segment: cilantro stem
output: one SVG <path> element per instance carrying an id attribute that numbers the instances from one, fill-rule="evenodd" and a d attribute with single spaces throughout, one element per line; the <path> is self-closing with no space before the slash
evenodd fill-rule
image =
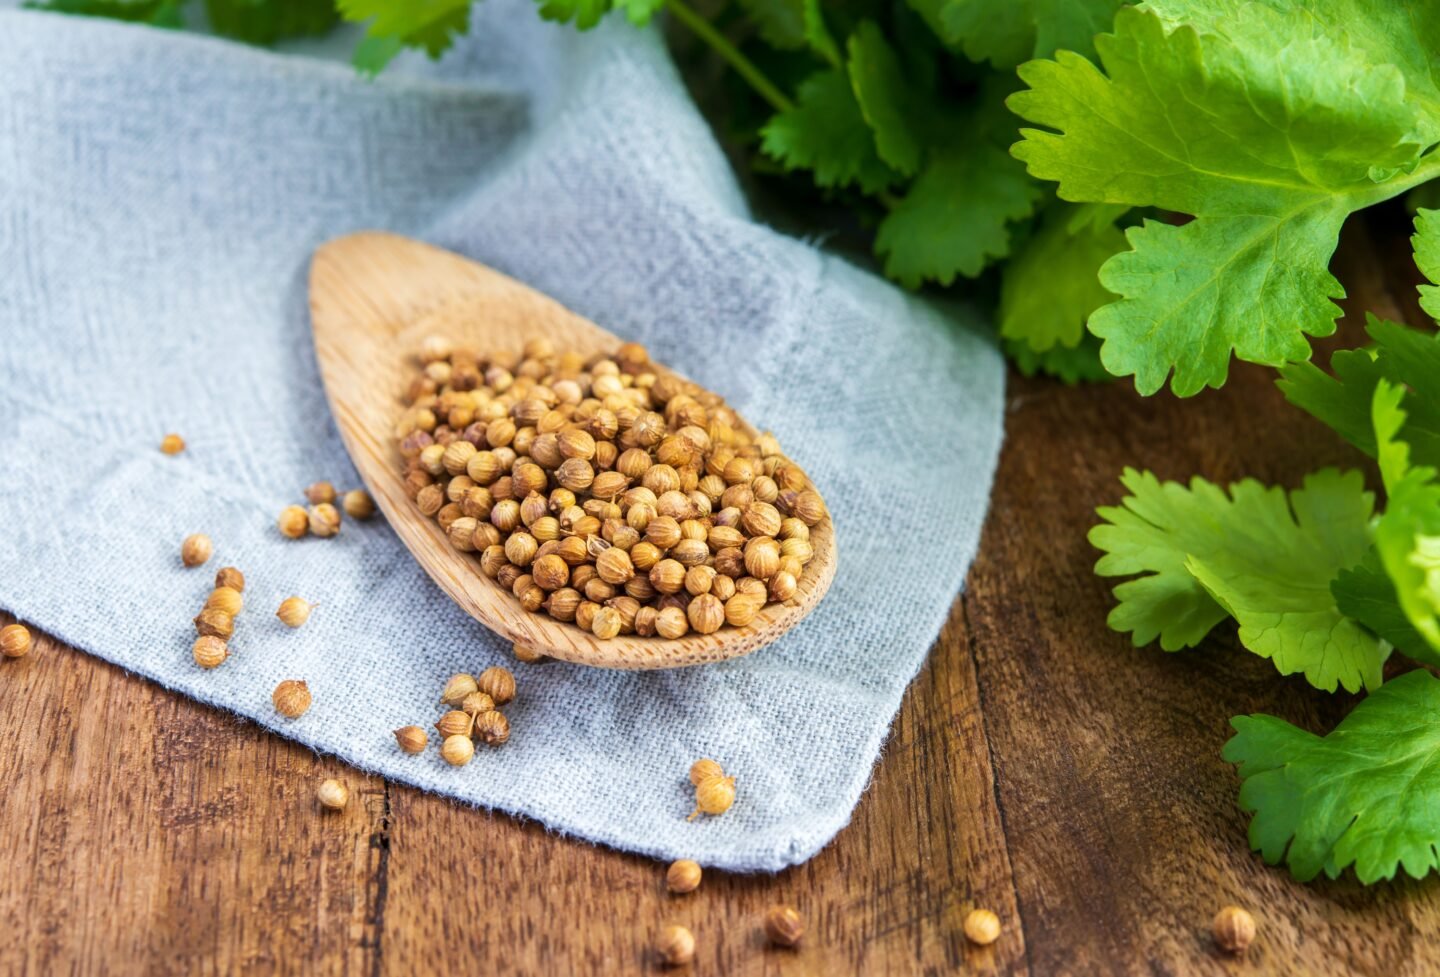
<path id="1" fill-rule="evenodd" d="M 793 102 L 746 57 L 705 19 L 681 0 L 665 0 L 665 5 L 676 18 L 684 24 L 731 66 L 749 85 L 777 111 L 784 112 L 793 109 Z"/>

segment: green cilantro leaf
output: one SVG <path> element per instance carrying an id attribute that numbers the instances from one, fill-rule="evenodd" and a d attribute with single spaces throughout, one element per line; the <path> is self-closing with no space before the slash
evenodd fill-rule
<path id="1" fill-rule="evenodd" d="M 463 34 L 468 28 L 471 0 L 415 0 L 401 5 L 385 0 L 335 0 L 340 16 L 349 22 L 370 22 L 367 28 L 367 40 L 361 42 L 352 60 L 359 70 L 372 74 L 379 71 L 404 46 L 422 48 L 432 57 L 437 57 L 451 45 L 455 36 Z"/>
<path id="2" fill-rule="evenodd" d="M 576 28 L 582 31 L 589 30 L 597 25 L 612 6 L 611 0 L 537 0 L 540 5 L 539 13 L 542 19 L 559 22 L 573 22 Z"/>
<path id="3" fill-rule="evenodd" d="M 1008 69 L 1032 58 L 1049 57 L 1057 50 L 1064 49 L 1088 56 L 1094 49 L 1094 37 L 1110 27 L 1116 11 L 1125 0 L 942 0 L 938 5 L 939 35 L 949 44 L 959 46 L 971 61 L 989 61 L 995 68 Z"/>
<path id="4" fill-rule="evenodd" d="M 844 69 L 825 69 L 801 82 L 794 107 L 776 114 L 761 130 L 762 151 L 789 169 L 802 168 L 812 170 L 816 184 L 822 188 L 839 187 L 856 184 L 867 193 L 878 192 L 898 180 L 899 176 L 881 160 Z"/>
<path id="5" fill-rule="evenodd" d="M 282 38 L 324 33 L 333 27 L 339 19 L 333 0 L 204 0 L 211 27 L 222 35 L 255 44 L 269 45 Z"/>
<path id="6" fill-rule="evenodd" d="M 1003 340 L 1005 352 L 1020 373 L 1027 377 L 1043 374 L 1056 378 L 1068 385 L 1099 382 L 1112 379 L 1099 360 L 1099 341 L 1087 333 L 1079 345 L 1072 347 L 1056 345 L 1043 352 L 1034 351 L 1025 341 Z"/>
<path id="7" fill-rule="evenodd" d="M 1411 239 L 1417 268 L 1431 282 L 1440 284 L 1440 211 L 1419 209 L 1414 220 L 1415 232 Z M 1440 287 L 1435 284 L 1423 284 L 1419 286 L 1421 308 L 1434 319 L 1440 320 Z"/>
<path id="8" fill-rule="evenodd" d="M 833 67 L 839 67 L 841 63 L 841 56 L 837 45 L 826 24 L 820 0 L 803 0 L 802 7 L 803 23 L 805 39 L 811 50 Z"/>
<path id="9" fill-rule="evenodd" d="M 740 6 L 753 22 L 760 37 L 767 45 L 782 50 L 793 50 L 805 47 L 807 42 L 804 0 L 741 0 Z"/>
<path id="10" fill-rule="evenodd" d="M 1249 828 L 1250 845 L 1272 865 L 1284 861 L 1297 879 L 1308 882 L 1322 871 L 1334 879 L 1352 864 L 1361 883 L 1393 878 L 1399 866 L 1416 879 L 1440 865 L 1440 726 L 1440 680 L 1420 669 L 1391 680 L 1363 700 L 1330 734 L 1321 738 L 1271 715 L 1236 716 L 1231 722 L 1236 732 L 1223 749 L 1224 759 L 1237 765 L 1241 777 L 1240 806 L 1254 815 Z"/>
<path id="11" fill-rule="evenodd" d="M 27 8 L 74 15 L 104 17 L 112 19 L 169 28 L 184 27 L 181 7 L 185 0 L 43 0 L 43 2 L 28 2 L 23 5 Z"/>
<path id="12" fill-rule="evenodd" d="M 890 166 L 904 176 L 914 175 L 920 166 L 925 147 L 920 132 L 923 122 L 915 116 L 923 109 L 922 100 L 906 79 L 899 58 L 879 28 L 867 19 L 858 25 L 848 42 L 849 76 L 864 119 L 873 131 L 879 155 Z"/>
<path id="13" fill-rule="evenodd" d="M 1101 576 L 1147 574 L 1115 588 L 1120 602 L 1109 618 L 1112 629 L 1132 632 L 1137 646 L 1159 638 L 1165 651 L 1194 645 L 1226 614 L 1238 620 L 1240 641 L 1252 652 L 1271 659 L 1282 674 L 1303 672 L 1312 685 L 1329 691 L 1379 686 L 1385 651 L 1376 637 L 1339 613 L 1329 586 L 1340 570 L 1359 564 L 1370 547 L 1369 524 L 1375 502 L 1358 472 L 1341 473 L 1329 468 L 1308 476 L 1300 489 L 1289 493 L 1248 479 L 1230 486 L 1229 494 L 1199 478 L 1187 488 L 1127 469 L 1122 481 L 1132 494 L 1121 505 L 1098 510 L 1105 523 L 1091 530 L 1090 542 L 1107 554 L 1095 566 Z"/>
<path id="14" fill-rule="evenodd" d="M 1003 269 L 999 313 L 1001 336 L 1021 341 L 1037 352 L 1045 352 L 1056 346 L 1075 348 L 1086 335 L 1085 323 L 1091 313 L 1114 297 L 1098 282 L 1098 270 L 1105 261 L 1124 247 L 1124 235 L 1108 221 L 1096 221 L 1084 211 L 1095 209 L 1094 205 L 1073 206 L 1059 203 L 1046 210 L 1042 226 Z"/>
<path id="15" fill-rule="evenodd" d="M 1412 625 L 1436 651 L 1440 653 L 1440 475 L 1434 467 L 1413 464 L 1410 445 L 1398 437 L 1403 428 L 1408 429 L 1406 412 L 1400 407 L 1406 390 L 1383 380 L 1376 386 L 1374 408 L 1377 457 L 1387 493 L 1387 508 L 1375 531 L 1376 547 L 1387 574 L 1394 583 L 1398 602 Z"/>
<path id="16" fill-rule="evenodd" d="M 1435 654 L 1410 622 L 1400 605 L 1394 583 L 1385 572 L 1376 550 L 1372 549 L 1359 566 L 1341 571 L 1330 586 L 1340 613 L 1357 621 L 1381 638 L 1409 657 L 1434 665 L 1440 665 L 1440 657 Z"/>
<path id="17" fill-rule="evenodd" d="M 1232 351 L 1242 359 L 1272 365 L 1309 358 L 1307 337 L 1331 334 L 1342 290 L 1327 268 L 1341 224 L 1352 211 L 1401 193 L 1440 170 L 1436 160 L 1419 161 L 1421 112 L 1406 96 L 1406 77 L 1392 65 L 1377 65 L 1302 9 L 1283 13 L 1253 3 L 1238 9 L 1224 36 L 1167 25 L 1152 11 L 1126 7 L 1115 16 L 1115 32 L 1096 39 L 1104 72 L 1069 51 L 1020 67 L 1029 89 L 1011 96 L 1010 105 L 1021 117 L 1054 130 L 1025 129 L 1013 151 L 1038 178 L 1058 181 L 1062 199 L 1154 206 L 1195 216 L 1184 227 L 1149 222 L 1127 233 L 1133 250 L 1115 256 L 1102 268 L 1101 283 L 1123 298 L 1096 311 L 1089 327 L 1105 340 L 1101 356 L 1111 373 L 1134 376 L 1139 391 L 1153 394 L 1173 373 L 1172 390 L 1183 397 L 1224 384 Z"/>

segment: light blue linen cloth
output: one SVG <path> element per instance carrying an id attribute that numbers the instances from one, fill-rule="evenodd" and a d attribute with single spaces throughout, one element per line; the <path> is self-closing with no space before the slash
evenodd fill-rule
<path id="1" fill-rule="evenodd" d="M 833 257 L 757 223 L 655 33 L 612 22 L 587 35 L 539 22 L 528 0 L 484 0 L 471 35 L 438 66 L 412 57 L 370 84 L 334 61 L 266 52 L 194 35 L 35 12 L 0 11 L 0 607 L 61 639 L 199 700 L 227 708 L 359 767 L 466 801 L 535 818 L 555 831 L 662 858 L 685 856 L 732 870 L 774 870 L 811 857 L 849 821 L 904 691 L 937 636 L 976 549 L 1001 436 L 1003 362 L 963 310 L 940 311 Z M 518 665 L 511 741 L 461 769 L 397 751 L 391 729 L 438 718 L 437 693 L 448 675 L 510 661 L 507 645 L 459 611 L 418 568 L 383 521 L 347 524 L 335 540 L 285 541 L 274 518 L 315 479 L 358 484 L 326 409 L 310 342 L 305 293 L 309 254 L 330 236 L 377 226 L 417 236 L 486 261 L 651 350 L 773 430 L 825 491 L 838 532 L 839 572 L 827 600 L 785 639 L 744 660 L 671 672 L 615 673 L 562 664 Z M 191 623 L 220 565 L 239 565 L 249 580 L 230 661 L 209 673 L 191 663 Z M 685 772 L 699 756 L 716 757 L 738 778 L 739 800 L 725 817 L 685 821 L 694 799 Z M 315 704 L 300 720 L 280 720 L 269 699 L 278 680 L 307 679 Z M 197 530 L 214 537 L 216 556 L 201 570 L 180 567 L 179 541 Z M 304 629 L 284 629 L 273 610 L 290 593 L 320 604 Z M 158 452 L 161 434 L 175 430 L 190 444 L 177 458 Z"/>

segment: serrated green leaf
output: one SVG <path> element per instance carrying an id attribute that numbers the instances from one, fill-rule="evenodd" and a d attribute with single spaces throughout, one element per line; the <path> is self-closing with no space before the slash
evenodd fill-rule
<path id="1" fill-rule="evenodd" d="M 1374 420 L 1377 443 L 1377 458 L 1387 493 L 1387 507 L 1375 530 L 1377 552 L 1395 587 L 1398 603 L 1413 626 L 1435 651 L 1440 652 L 1440 473 L 1433 467 L 1413 463 L 1410 445 L 1400 437 L 1402 430 L 1408 430 L 1404 388 L 1382 380 L 1375 387 Z"/>
<path id="2" fill-rule="evenodd" d="M 1301 488 L 1289 493 L 1248 479 L 1230 486 L 1229 495 L 1200 478 L 1187 487 L 1158 481 L 1153 475 L 1127 470 L 1122 481 L 1131 494 L 1118 506 L 1098 510 L 1105 522 L 1091 531 L 1090 542 L 1106 554 L 1095 566 L 1101 576 L 1145 574 L 1115 588 L 1120 602 L 1109 619 L 1113 629 L 1132 632 L 1137 646 L 1159 638 L 1165 651 L 1195 645 L 1226 613 L 1238 620 L 1240 640 L 1248 649 L 1271 660 L 1282 674 L 1303 673 L 1311 684 L 1328 691 L 1379 686 L 1385 649 L 1377 638 L 1339 613 L 1329 586 L 1340 570 L 1360 564 L 1370 546 L 1369 524 L 1375 502 L 1358 472 L 1340 473 L 1330 468 L 1307 476 Z"/>
<path id="3" fill-rule="evenodd" d="M 1440 211 L 1419 209 L 1414 220 L 1415 231 L 1411 239 L 1417 268 L 1431 283 L 1440 283 Z M 1419 288 L 1421 308 L 1433 319 L 1440 320 L 1440 288 L 1435 284 L 1421 284 Z"/>
<path id="4" fill-rule="evenodd" d="M 1329 735 L 1321 738 L 1270 715 L 1239 716 L 1230 721 L 1237 732 L 1224 747 L 1223 758 L 1237 765 L 1241 778 L 1240 807 L 1254 814 L 1249 830 L 1250 843 L 1271 865 L 1285 862 L 1296 879 L 1307 882 L 1322 872 L 1334 879 L 1352 864 L 1361 883 L 1393 878 L 1398 867 L 1417 879 L 1437 867 L 1440 837 L 1440 731 L 1440 680 L 1419 669 L 1389 681 L 1359 704 Z"/>
<path id="5" fill-rule="evenodd" d="M 1104 369 L 1099 359 L 1099 341 L 1087 333 L 1078 346 L 1072 348 L 1056 345 L 1043 352 L 1036 352 L 1024 341 L 1004 340 L 1005 353 L 1024 376 L 1031 377 L 1042 374 L 1052 377 L 1070 386 L 1080 383 L 1104 382 L 1114 379 Z"/>
<path id="6" fill-rule="evenodd" d="M 597 25 L 612 6 L 611 0 L 537 0 L 540 15 L 543 19 L 562 23 L 573 22 L 576 28 L 582 31 L 591 29 Z"/>
<path id="7" fill-rule="evenodd" d="M 332 0 L 204 0 L 211 28 L 221 35 L 254 44 L 269 45 L 283 38 L 320 34 L 328 31 L 338 22 L 339 16 Z"/>
<path id="8" fill-rule="evenodd" d="M 1008 339 L 1021 341 L 1037 352 L 1046 352 L 1055 346 L 1075 348 L 1086 335 L 1085 323 L 1092 311 L 1114 298 L 1098 281 L 1098 268 L 1125 245 L 1124 235 L 1110 223 L 1096 221 L 1081 208 L 1061 203 L 1053 205 L 1045 213 L 1043 225 L 1003 269 L 999 313 L 1001 335 Z"/>
<path id="9" fill-rule="evenodd" d="M 1341 224 L 1349 212 L 1398 194 L 1440 169 L 1432 159 L 1418 164 L 1420 113 L 1406 95 L 1405 79 L 1393 65 L 1375 65 L 1303 9 L 1284 13 L 1251 4 L 1240 9 L 1224 35 L 1166 26 L 1154 12 L 1127 7 L 1115 18 L 1115 32 L 1096 41 L 1105 72 L 1069 52 L 1022 66 L 1019 74 L 1031 87 L 1010 97 L 1010 105 L 1020 116 L 1058 131 L 1027 129 L 1013 151 L 1037 178 L 1056 180 L 1063 200 L 1154 206 L 1193 215 L 1196 219 L 1181 227 L 1151 223 L 1128 232 L 1133 250 L 1116 256 L 1103 268 L 1100 281 L 1123 298 L 1095 312 L 1090 329 L 1106 340 L 1101 356 L 1110 372 L 1133 376 L 1142 393 L 1154 393 L 1173 372 L 1172 389 L 1182 397 L 1225 382 L 1230 355 L 1270 365 L 1307 359 L 1308 337 L 1332 333 L 1342 290 L 1327 268 Z M 1401 173 L 1377 185 L 1372 172 Z"/>
<path id="10" fill-rule="evenodd" d="M 991 262 L 1008 255 L 1011 245 L 1010 223 L 1031 214 L 1042 192 L 1001 149 L 982 142 L 967 147 L 932 150 L 923 171 L 879 225 L 875 241 L 875 252 L 883 257 L 885 274 L 909 288 L 917 288 L 927 279 L 949 286 L 957 276 L 975 277 Z"/>
<path id="11" fill-rule="evenodd" d="M 74 15 L 100 17 L 167 28 L 179 28 L 183 26 L 181 8 L 184 0 L 44 0 L 44 2 L 25 2 L 24 8 Z"/>
<path id="12" fill-rule="evenodd" d="M 849 77 L 864 119 L 873 132 L 880 157 L 891 167 L 904 176 L 913 176 L 920 167 L 925 147 L 921 130 L 923 122 L 916 117 L 922 98 L 910 85 L 905 77 L 900 60 L 875 22 L 865 20 L 858 25 L 847 44 Z"/>
<path id="13" fill-rule="evenodd" d="M 1126 0 L 945 0 L 938 5 L 939 34 L 947 43 L 959 46 L 971 61 L 987 61 L 999 69 L 1013 68 L 1025 60 L 1050 56 L 1062 48 L 1087 56 L 1094 51 L 1094 37 L 1110 27 L 1116 12 Z"/>
<path id="14" fill-rule="evenodd" d="M 900 177 L 882 161 L 843 69 L 827 69 L 812 75 L 800 85 L 793 108 L 776 114 L 761 130 L 763 152 L 789 169 L 801 168 L 813 171 L 816 184 L 823 188 L 857 185 L 867 193 L 877 192 L 897 181 Z"/>
<path id="15" fill-rule="evenodd" d="M 1355 620 L 1408 656 L 1425 663 L 1440 666 L 1440 658 L 1409 621 L 1400 605 L 1394 584 L 1385 572 L 1377 552 L 1373 548 L 1360 565 L 1340 572 L 1330 586 L 1340 613 Z"/>
<path id="16" fill-rule="evenodd" d="M 471 0 L 416 0 L 401 5 L 386 0 L 336 0 L 336 6 L 342 18 L 354 22 L 368 22 L 367 37 L 396 39 L 406 46 L 422 48 L 432 57 L 437 57 L 452 44 L 455 37 L 464 33 L 468 28 Z M 384 65 L 390 58 L 384 56 L 387 49 L 393 58 L 393 45 L 374 44 L 355 53 L 356 66 Z"/>
<path id="17" fill-rule="evenodd" d="M 841 55 L 825 21 L 823 9 L 820 0 L 802 0 L 802 15 L 805 40 L 811 50 L 833 67 L 841 67 Z"/>

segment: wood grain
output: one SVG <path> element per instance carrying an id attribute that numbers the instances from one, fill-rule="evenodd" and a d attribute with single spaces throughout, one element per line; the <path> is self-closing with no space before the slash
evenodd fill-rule
<path id="1" fill-rule="evenodd" d="M 671 639 L 622 635 L 603 641 L 573 625 L 525 611 L 508 591 L 479 571 L 476 555 L 454 550 L 437 522 L 423 516 L 404 491 L 401 457 L 392 434 L 417 351 L 430 334 L 479 350 L 519 350 L 529 338 L 549 338 L 558 349 L 590 354 L 614 352 L 622 340 L 527 286 L 484 265 L 412 239 L 380 232 L 363 232 L 332 240 L 316 251 L 310 272 L 310 307 L 318 364 L 332 412 L 351 458 L 390 525 L 434 581 L 471 616 L 508 639 L 555 658 L 602 668 L 651 669 L 710 663 L 752 653 L 794 627 L 824 597 L 835 575 L 836 554 L 833 528 L 828 516 L 810 529 L 812 554 L 791 601 L 767 604 L 749 626 Z M 742 430 L 753 437 L 760 433 L 741 419 Z"/>
<path id="2" fill-rule="evenodd" d="M 1266 370 L 1239 369 L 1226 389 L 1189 402 L 1138 398 L 1121 385 L 1073 390 L 1016 378 L 1009 394 L 1008 436 L 980 558 L 933 654 L 907 695 L 873 782 L 848 829 L 812 862 L 770 878 L 710 875 L 691 896 L 665 895 L 662 866 L 372 779 L 47 640 L 27 660 L 0 662 L 0 776 L 0 974 L 593 974 L 657 972 L 648 943 L 668 919 L 691 926 L 701 947 L 691 973 L 754 975 L 1127 974 L 1426 975 L 1440 972 L 1440 882 L 1358 885 L 1352 879 L 1301 886 L 1248 852 L 1234 771 L 1218 758 L 1230 715 L 1265 710 L 1323 731 L 1355 701 L 1317 693 L 1240 648 L 1229 631 L 1184 654 L 1134 649 L 1102 624 L 1112 601 L 1083 537 L 1096 504 L 1116 499 L 1120 467 L 1140 463 L 1169 478 L 1254 476 L 1291 485 L 1316 464 L 1359 462 L 1333 435 L 1282 405 Z M 1380 244 L 1352 234 L 1337 265 L 1358 309 L 1414 314 L 1402 229 L 1393 224 Z M 1261 935 L 1244 961 L 1220 955 L 1207 938 L 1212 912 L 1233 901 L 1255 912 Z M 799 951 L 767 949 L 758 935 L 761 913 L 777 901 L 797 905 L 810 928 Z M 964 913 L 978 904 L 997 910 L 1006 929 L 993 948 L 974 948 L 959 933 Z M 346 778 L 356 795 L 342 816 L 321 814 L 311 796 L 325 776 Z"/>

